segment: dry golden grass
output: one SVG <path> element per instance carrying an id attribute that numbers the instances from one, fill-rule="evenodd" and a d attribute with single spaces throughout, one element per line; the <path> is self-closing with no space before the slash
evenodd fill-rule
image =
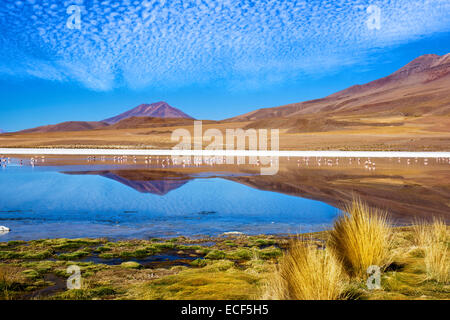
<path id="1" fill-rule="evenodd" d="M 442 219 L 436 217 L 430 225 L 423 221 L 419 221 L 413 226 L 414 236 L 414 243 L 425 251 L 424 261 L 426 268 L 428 279 L 437 281 L 442 283 L 446 283 L 450 282 L 450 257 L 448 247 L 448 228 Z"/>
<path id="2" fill-rule="evenodd" d="M 292 244 L 291 248 L 284 256 L 280 262 L 278 270 L 274 277 L 269 281 L 262 296 L 263 299 L 284 300 L 333 300 L 345 298 L 343 294 L 346 283 L 346 277 L 345 273 L 342 269 L 341 264 L 327 249 L 319 249 L 314 245 L 310 245 L 299 241 Z"/>
<path id="3" fill-rule="evenodd" d="M 359 199 L 354 199 L 351 204 L 345 206 L 345 213 L 337 219 L 332 230 L 331 229 L 328 245 L 337 257 L 341 258 L 345 269 L 350 275 L 359 278 L 365 277 L 368 267 L 372 265 L 377 265 L 382 269 L 389 265 L 392 259 L 392 235 L 390 227 L 386 217 L 386 213 L 379 210 L 370 208 Z"/>
<path id="4" fill-rule="evenodd" d="M 3 300 L 7 300 L 11 299 L 10 291 L 12 290 L 15 283 L 20 281 L 21 280 L 19 275 L 20 273 L 18 269 L 8 266 L 0 266 L 0 300 L 5 299 Z"/>
<path id="5" fill-rule="evenodd" d="M 437 281 L 446 284 L 450 282 L 450 257 L 448 252 L 448 248 L 447 244 L 438 242 L 434 242 L 426 247 L 424 260 L 426 267 L 428 279 L 436 280 Z"/>
<path id="6" fill-rule="evenodd" d="M 424 247 L 436 242 L 446 242 L 448 235 L 448 230 L 447 226 L 441 218 L 434 218 L 432 223 L 430 224 L 425 221 L 421 220 L 416 221 L 413 226 L 414 238 L 414 242 L 417 246 Z"/>

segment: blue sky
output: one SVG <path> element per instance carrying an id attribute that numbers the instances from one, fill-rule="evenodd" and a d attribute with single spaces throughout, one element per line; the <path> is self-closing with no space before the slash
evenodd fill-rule
<path id="1" fill-rule="evenodd" d="M 367 82 L 389 74 L 420 55 L 428 53 L 445 54 L 450 52 L 450 0 L 397 0 L 371 1 L 325 0 L 321 1 L 241 0 L 210 0 L 98 1 L 2 0 L 0 7 L 0 128 L 10 131 L 70 120 L 100 120 L 115 115 L 142 103 L 149 103 L 163 100 L 199 119 L 222 119 L 263 107 L 270 107 L 322 97 L 354 84 Z M 76 4 L 80 10 L 80 28 L 69 28 L 73 14 L 67 14 L 67 8 Z"/>

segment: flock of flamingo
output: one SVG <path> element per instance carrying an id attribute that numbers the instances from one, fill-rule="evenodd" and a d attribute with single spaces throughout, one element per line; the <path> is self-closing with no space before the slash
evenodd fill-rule
<path id="1" fill-rule="evenodd" d="M 101 156 L 88 156 L 85 161 L 92 164 L 105 163 L 109 163 L 121 165 L 142 165 L 165 168 L 168 167 L 187 167 L 194 166 L 198 167 L 204 165 L 208 166 L 225 165 L 231 165 L 235 164 L 240 165 L 252 165 L 256 167 L 278 165 L 281 160 L 277 157 L 266 157 L 256 158 L 246 161 L 245 157 L 236 157 L 236 162 L 234 157 L 216 156 L 195 157 L 183 156 L 173 157 L 175 156 L 147 156 L 143 157 L 129 156 L 123 156 L 115 156 L 111 157 Z M 369 171 L 376 170 L 376 161 L 370 158 L 340 158 L 304 157 L 296 158 L 286 157 L 287 163 L 296 163 L 297 167 L 307 166 L 330 167 L 342 165 L 346 160 L 348 165 L 355 165 L 362 166 Z M 20 158 L 14 161 L 9 157 L 0 156 L 0 165 L 4 168 L 13 163 L 20 166 L 28 165 L 32 167 L 36 165 L 45 163 L 46 156 L 33 156 L 28 159 Z M 388 158 L 390 162 L 409 166 L 413 164 L 422 164 L 426 166 L 431 162 L 428 158 Z M 441 164 L 450 164 L 450 158 L 434 158 L 436 163 Z"/>

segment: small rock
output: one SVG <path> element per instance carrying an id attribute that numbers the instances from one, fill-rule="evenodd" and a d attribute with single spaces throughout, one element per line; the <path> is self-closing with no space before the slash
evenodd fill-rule
<path id="1" fill-rule="evenodd" d="M 236 231 L 233 231 L 229 232 L 224 232 L 223 235 L 244 235 L 244 233 Z"/>

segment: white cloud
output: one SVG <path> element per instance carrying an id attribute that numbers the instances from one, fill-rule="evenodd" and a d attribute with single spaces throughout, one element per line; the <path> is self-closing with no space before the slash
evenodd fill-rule
<path id="1" fill-rule="evenodd" d="M 105 91 L 121 86 L 136 88 L 152 86 L 180 86 L 220 79 L 224 79 L 234 86 L 239 82 L 248 83 L 253 87 L 284 81 L 304 73 L 316 73 L 357 62 L 365 56 L 354 53 L 395 45 L 438 32 L 450 31 L 450 0 L 417 0 L 413 1 L 395 0 L 373 1 L 327 0 L 321 1 L 239 0 L 103 1 L 56 1 L 44 0 L 8 1 L 0 9 L 0 75 L 28 76 L 59 81 L 76 81 L 93 90 Z M 66 8 L 74 4 L 82 5 L 81 30 L 68 29 Z M 381 8 L 381 30 L 367 29 L 368 14 L 365 9 L 373 3 Z"/>

